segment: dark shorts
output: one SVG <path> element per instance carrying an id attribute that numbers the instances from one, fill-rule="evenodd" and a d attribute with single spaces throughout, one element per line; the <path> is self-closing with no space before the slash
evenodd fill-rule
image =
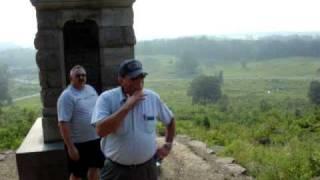
<path id="1" fill-rule="evenodd" d="M 103 167 L 105 158 L 100 148 L 100 139 L 89 141 L 82 143 L 75 143 L 75 145 L 79 152 L 80 158 L 78 161 L 74 161 L 70 159 L 70 158 L 67 152 L 68 166 L 69 173 L 72 173 L 74 176 L 79 177 L 85 178 L 87 176 L 87 172 L 89 168 L 101 168 Z M 66 151 L 67 151 L 66 145 L 65 147 Z"/>

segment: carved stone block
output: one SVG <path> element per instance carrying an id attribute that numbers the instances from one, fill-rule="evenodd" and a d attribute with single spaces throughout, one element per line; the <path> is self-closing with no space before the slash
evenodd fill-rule
<path id="1" fill-rule="evenodd" d="M 51 107 L 53 108 L 42 108 L 42 111 L 43 117 L 57 117 L 57 108 L 55 107 Z"/>
<path id="2" fill-rule="evenodd" d="M 100 46 L 103 47 L 118 47 L 133 46 L 136 42 L 134 31 L 132 26 L 122 26 L 120 27 L 106 27 L 100 28 L 99 32 Z"/>
<path id="3" fill-rule="evenodd" d="M 118 67 L 120 66 L 116 65 L 111 66 L 103 67 L 101 73 L 102 73 L 102 77 L 105 77 L 103 78 L 102 79 L 102 85 L 105 86 L 114 86 L 118 85 L 117 77 L 118 73 Z"/>
<path id="4" fill-rule="evenodd" d="M 132 7 L 128 8 L 113 8 L 103 9 L 101 15 L 101 26 L 105 26 L 103 27 L 110 26 L 132 26 L 133 24 L 133 11 Z"/>
<path id="5" fill-rule="evenodd" d="M 39 30 L 36 35 L 34 43 L 36 49 L 40 50 L 45 49 L 59 49 L 60 45 L 60 41 L 62 40 L 62 37 L 60 37 L 60 30 Z"/>
<path id="6" fill-rule="evenodd" d="M 39 50 L 36 55 L 36 61 L 38 66 L 40 70 L 51 70 L 55 71 L 56 70 L 60 70 L 60 59 L 61 55 L 60 54 L 61 52 L 57 50 L 53 49 L 54 50 Z"/>
<path id="7" fill-rule="evenodd" d="M 52 89 L 43 89 L 42 87 L 41 93 L 41 97 L 42 103 L 44 107 L 48 107 L 51 108 L 56 107 L 57 100 L 62 91 L 63 90 L 58 88 Z"/>
<path id="8" fill-rule="evenodd" d="M 61 141 L 62 138 L 61 137 L 58 126 L 58 121 L 56 117 L 43 117 L 42 120 L 42 127 L 44 132 L 47 132 L 45 133 L 44 134 L 44 141 L 45 143 L 52 142 Z"/>
<path id="9" fill-rule="evenodd" d="M 40 86 L 43 88 L 61 88 L 63 86 L 62 81 L 62 74 L 58 71 L 40 71 L 39 75 L 40 79 Z"/>
<path id="10" fill-rule="evenodd" d="M 56 29 L 60 27 L 61 23 L 62 18 L 61 20 L 62 15 L 61 11 L 46 11 L 44 10 L 40 11 L 40 10 L 36 12 L 38 25 L 38 29 Z"/>
<path id="11" fill-rule="evenodd" d="M 123 61 L 127 59 L 131 59 L 134 58 L 134 47 L 132 46 L 126 46 L 128 47 L 116 48 L 102 48 L 101 51 L 101 65 L 104 67 L 112 66 L 114 65 L 118 65 Z"/>

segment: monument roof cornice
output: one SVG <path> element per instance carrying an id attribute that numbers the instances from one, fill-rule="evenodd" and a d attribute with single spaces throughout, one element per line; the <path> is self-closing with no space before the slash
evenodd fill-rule
<path id="1" fill-rule="evenodd" d="M 43 9 L 64 9 L 83 8 L 98 8 L 109 7 L 107 8 L 114 7 L 127 7 L 132 6 L 132 4 L 136 1 L 134 0 L 30 0 L 33 6 L 40 10 Z"/>

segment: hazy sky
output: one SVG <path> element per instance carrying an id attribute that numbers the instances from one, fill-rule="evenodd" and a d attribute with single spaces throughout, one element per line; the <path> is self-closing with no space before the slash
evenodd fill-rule
<path id="1" fill-rule="evenodd" d="M 159 38 L 169 38 L 182 36 L 199 35 L 211 35 L 237 33 L 264 32 L 285 31 L 293 32 L 316 31 L 320 31 L 320 13 L 318 0 L 220 0 L 136 0 L 134 7 L 134 26 L 137 40 L 141 40 Z M 36 22 L 35 11 L 29 0 L 3 0 L 0 6 L 0 42 L 13 42 L 22 45 L 32 46 L 35 33 L 36 33 Z"/>

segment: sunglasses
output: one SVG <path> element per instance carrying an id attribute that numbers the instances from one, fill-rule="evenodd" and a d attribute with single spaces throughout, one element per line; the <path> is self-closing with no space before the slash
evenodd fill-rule
<path id="1" fill-rule="evenodd" d="M 86 77 L 86 74 L 76 74 L 77 79 L 78 78 L 82 77 Z"/>
<path id="2" fill-rule="evenodd" d="M 131 81 L 134 81 L 138 79 L 144 79 L 146 77 L 144 76 L 146 75 L 142 74 L 138 76 L 133 78 L 130 78 Z"/>

